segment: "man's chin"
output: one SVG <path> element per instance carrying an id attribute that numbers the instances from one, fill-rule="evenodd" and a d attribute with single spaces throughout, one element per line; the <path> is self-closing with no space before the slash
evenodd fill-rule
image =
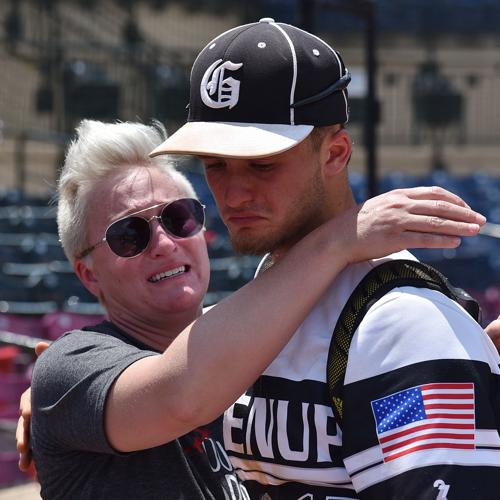
<path id="1" fill-rule="evenodd" d="M 276 237 L 258 235 L 242 234 L 230 235 L 232 247 L 238 253 L 242 255 L 254 255 L 259 256 L 274 251 L 278 245 L 278 241 Z"/>

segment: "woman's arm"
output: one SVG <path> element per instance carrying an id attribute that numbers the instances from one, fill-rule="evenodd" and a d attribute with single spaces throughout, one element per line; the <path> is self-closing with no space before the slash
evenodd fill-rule
<path id="1" fill-rule="evenodd" d="M 438 187 L 397 190 L 374 198 L 337 216 L 309 234 L 292 248 L 270 269 L 210 310 L 179 335 L 161 356 L 149 357 L 134 363 L 119 376 L 109 394 L 106 407 L 106 430 L 109 441 L 117 450 L 128 451 L 152 447 L 169 441 L 217 417 L 256 379 L 280 351 L 338 273 L 349 263 L 380 257 L 405 248 L 432 247 L 457 247 L 461 236 L 477 235 L 484 218 L 470 209 L 460 198 Z"/>

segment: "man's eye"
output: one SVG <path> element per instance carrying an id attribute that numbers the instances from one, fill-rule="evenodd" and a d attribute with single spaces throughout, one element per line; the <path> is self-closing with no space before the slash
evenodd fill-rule
<path id="1" fill-rule="evenodd" d="M 213 170 L 224 167 L 224 163 L 222 162 L 219 162 L 215 163 L 205 164 L 205 168 L 208 172 L 208 170 Z"/>
<path id="2" fill-rule="evenodd" d="M 251 166 L 256 170 L 261 171 L 266 171 L 271 170 L 274 166 L 275 165 L 270 163 L 268 164 L 256 163 Z"/>

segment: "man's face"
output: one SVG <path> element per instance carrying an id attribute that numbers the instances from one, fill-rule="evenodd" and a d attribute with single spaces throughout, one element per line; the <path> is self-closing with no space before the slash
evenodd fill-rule
<path id="1" fill-rule="evenodd" d="M 133 317 L 140 321 L 153 321 L 157 318 L 164 321 L 168 314 L 199 312 L 209 281 L 209 263 L 203 231 L 189 238 L 175 238 L 165 232 L 156 219 L 150 222 L 151 240 L 145 251 L 136 257 L 130 258 L 119 257 L 105 244 L 99 246 L 92 252 L 89 266 L 96 281 L 97 292 L 110 313 L 120 314 L 127 318 Z M 88 228 L 89 244 L 93 244 L 101 239 L 110 223 L 126 215 L 160 203 L 186 197 L 185 193 L 165 174 L 155 168 L 136 167 L 121 170 L 106 179 L 93 192 L 90 200 Z M 140 213 L 142 217 L 149 218 L 160 213 L 162 206 Z M 162 279 L 157 275 L 181 268 L 182 272 Z"/>
<path id="2" fill-rule="evenodd" d="M 284 153 L 264 158 L 254 159 L 219 158 L 203 158 L 207 181 L 216 201 L 221 216 L 229 231 L 233 248 L 240 253 L 260 255 L 269 251 L 285 250 L 320 224 L 325 220 L 324 212 L 326 193 L 318 153 L 313 149 L 308 139 Z"/>

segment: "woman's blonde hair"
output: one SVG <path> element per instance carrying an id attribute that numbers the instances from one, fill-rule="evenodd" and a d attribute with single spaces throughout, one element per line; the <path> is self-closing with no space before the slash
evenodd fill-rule
<path id="1" fill-rule="evenodd" d="M 196 193 L 188 179 L 176 169 L 171 159 L 166 156 L 149 157 L 149 153 L 166 139 L 167 135 L 164 126 L 159 122 L 155 121 L 150 125 L 132 122 L 107 123 L 91 120 L 83 120 L 76 129 L 76 138 L 70 143 L 59 179 L 57 189 L 58 210 L 57 215 L 59 238 L 67 258 L 73 263 L 77 256 L 89 245 L 87 233 L 89 195 L 98 184 L 118 169 L 136 166 L 155 167 L 163 171 L 190 197 L 196 197 Z"/>

